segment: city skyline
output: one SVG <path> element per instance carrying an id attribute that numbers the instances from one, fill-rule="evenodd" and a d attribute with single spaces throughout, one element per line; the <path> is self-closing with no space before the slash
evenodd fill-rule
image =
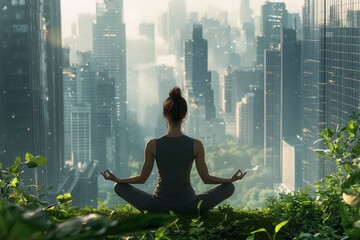
<path id="1" fill-rule="evenodd" d="M 159 16 L 168 9 L 169 0 L 156 0 L 157 3 L 155 7 L 152 0 L 152 2 L 137 0 L 133 0 L 129 1 L 124 1 L 124 21 L 127 25 L 126 34 L 129 37 L 138 37 L 138 27 L 141 22 L 157 22 Z M 75 1 L 69 0 L 61 0 L 62 16 L 62 24 L 63 38 L 69 37 L 71 34 L 71 25 L 73 22 L 77 22 L 78 15 L 82 13 L 90 13 L 95 15 L 96 4 L 96 0 L 79 0 Z M 195 11 L 204 12 L 209 8 L 207 6 L 217 7 L 228 12 L 230 20 L 237 21 L 238 16 L 237 15 L 240 10 L 240 0 L 226 0 L 222 1 L 212 0 L 207 1 L 207 5 L 204 7 L 204 2 L 199 0 L 195 1 L 186 0 L 187 12 Z M 303 1 L 284 0 L 285 3 L 289 12 L 294 12 L 301 13 L 303 4 Z M 260 16 L 260 8 L 267 0 L 253 0 L 249 2 L 255 16 Z M 152 9 L 152 11 L 148 11 L 148 9 Z M 275 2 L 274 0 L 269 2 Z"/>

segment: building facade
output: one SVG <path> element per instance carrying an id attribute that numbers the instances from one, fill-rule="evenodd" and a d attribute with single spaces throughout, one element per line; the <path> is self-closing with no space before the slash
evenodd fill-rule
<path id="1" fill-rule="evenodd" d="M 112 113 L 112 125 L 107 127 L 111 128 L 112 136 L 114 144 L 113 148 L 115 152 L 116 162 L 114 159 L 115 170 L 125 174 L 127 170 L 128 157 L 127 148 L 128 139 L 126 129 L 127 111 L 127 107 L 126 52 L 126 36 L 125 25 L 123 19 L 123 0 L 98 0 L 96 6 L 96 22 L 94 23 L 93 34 L 93 39 L 94 59 L 97 70 L 108 71 L 108 78 L 114 78 L 115 95 L 114 100 L 114 107 Z M 107 162 L 106 156 L 100 156 L 99 162 Z"/>
<path id="2" fill-rule="evenodd" d="M 281 70 L 281 53 L 279 49 L 270 49 L 265 51 L 264 80 L 264 158 L 265 166 L 271 170 L 275 184 L 281 182 L 282 143 L 281 145 L 282 137 L 282 93 Z"/>

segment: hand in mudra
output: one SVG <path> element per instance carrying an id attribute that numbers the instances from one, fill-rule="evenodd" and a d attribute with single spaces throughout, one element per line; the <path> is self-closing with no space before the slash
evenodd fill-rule
<path id="1" fill-rule="evenodd" d="M 234 181 L 241 180 L 247 173 L 247 171 L 243 172 L 240 168 L 232 177 L 231 179 Z"/>
<path id="2" fill-rule="evenodd" d="M 107 180 L 116 181 L 117 179 L 117 177 L 108 170 L 103 171 L 105 172 L 100 172 L 106 181 Z"/>

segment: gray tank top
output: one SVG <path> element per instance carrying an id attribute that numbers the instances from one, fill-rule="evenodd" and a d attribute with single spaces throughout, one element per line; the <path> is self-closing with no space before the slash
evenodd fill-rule
<path id="1" fill-rule="evenodd" d="M 158 169 L 158 183 L 154 191 L 154 198 L 158 198 L 159 201 L 166 205 L 170 206 L 187 204 L 188 203 L 195 199 L 195 193 L 190 182 L 190 174 L 193 162 L 194 162 L 194 139 L 184 135 L 179 137 L 170 137 L 164 136 L 156 140 L 156 162 Z"/>

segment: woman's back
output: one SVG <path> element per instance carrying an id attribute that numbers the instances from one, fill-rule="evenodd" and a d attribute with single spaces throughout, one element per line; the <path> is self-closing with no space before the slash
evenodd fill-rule
<path id="1" fill-rule="evenodd" d="M 195 193 L 190 182 L 190 174 L 193 162 L 194 162 L 194 139 L 184 135 L 177 137 L 170 137 L 164 136 L 156 140 L 156 162 L 158 169 L 158 184 L 154 192 L 155 197 L 168 205 L 179 205 L 187 203 L 193 200 Z"/>

